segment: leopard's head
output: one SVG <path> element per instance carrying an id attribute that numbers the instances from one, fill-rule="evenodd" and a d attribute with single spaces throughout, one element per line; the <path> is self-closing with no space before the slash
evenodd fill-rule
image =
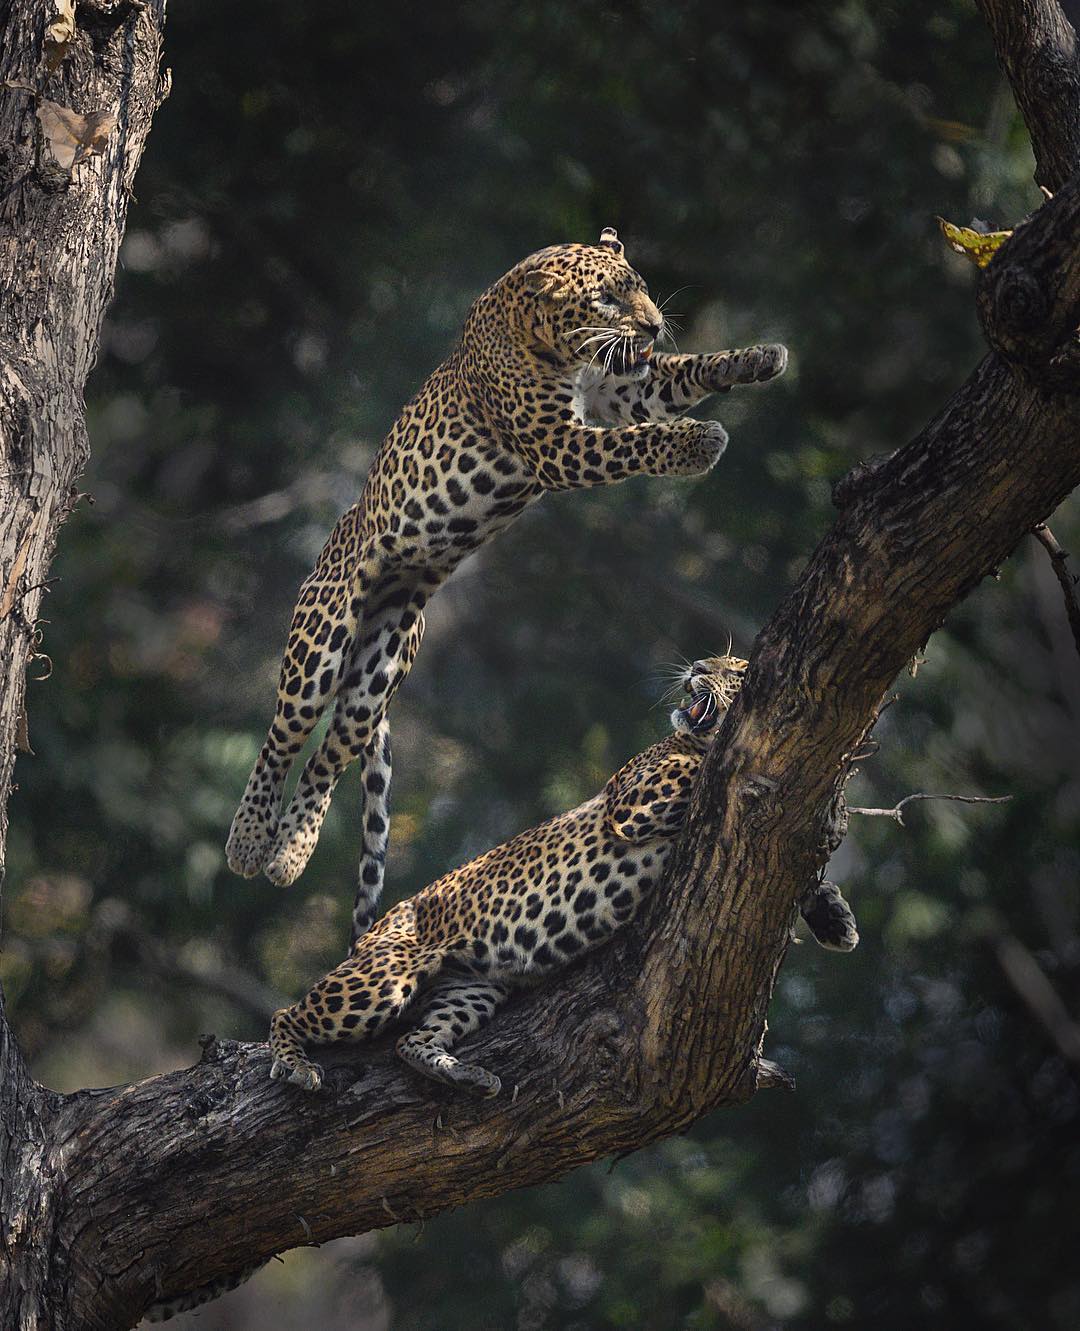
<path id="1" fill-rule="evenodd" d="M 671 714 L 671 723 L 675 731 L 700 736 L 707 735 L 717 729 L 742 684 L 747 664 L 745 660 L 726 654 L 695 661 L 687 670 L 682 682 L 686 698 L 684 705 L 674 709 Z"/>
<path id="2" fill-rule="evenodd" d="M 504 279 L 523 304 L 527 332 L 551 355 L 569 368 L 593 367 L 598 373 L 635 378 L 647 376 L 653 348 L 664 329 L 664 316 L 649 296 L 645 281 L 627 262 L 621 242 L 613 228 L 605 228 L 597 245 L 569 244 L 545 248 L 522 262 Z"/>

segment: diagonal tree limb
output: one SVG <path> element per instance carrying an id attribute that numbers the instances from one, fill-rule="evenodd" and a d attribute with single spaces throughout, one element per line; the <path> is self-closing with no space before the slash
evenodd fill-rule
<path id="1" fill-rule="evenodd" d="M 1007 933 L 1001 933 L 992 939 L 992 945 L 999 964 L 1008 981 L 1034 1018 L 1044 1029 L 1063 1057 L 1074 1064 L 1080 1064 L 1080 1025 L 1073 1019 L 1057 991 L 1034 955 L 1017 937 Z"/>
<path id="2" fill-rule="evenodd" d="M 975 0 L 978 8 L 991 31 L 1000 64 L 1007 76 L 1029 132 L 1036 159 L 1035 181 L 1054 193 L 1075 173 L 1080 155 L 1080 52 L 1075 31 L 1059 0 Z"/>

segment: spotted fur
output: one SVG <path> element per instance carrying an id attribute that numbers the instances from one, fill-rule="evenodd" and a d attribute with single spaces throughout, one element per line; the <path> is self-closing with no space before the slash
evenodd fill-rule
<path id="1" fill-rule="evenodd" d="M 354 760 L 363 765 L 363 842 L 353 928 L 358 938 L 372 921 L 383 879 L 391 766 L 385 714 L 421 643 L 424 605 L 464 557 L 497 534 L 546 492 L 610 485 L 634 476 L 697 476 L 709 471 L 726 449 L 727 435 L 719 423 L 682 418 L 707 396 L 738 384 L 764 381 L 784 372 L 787 350 L 777 345 L 703 355 L 652 354 L 665 321 L 609 228 L 597 245 L 569 244 L 547 248 L 522 261 L 474 302 L 456 348 L 401 413 L 375 458 L 361 498 L 339 521 L 300 593 L 282 663 L 276 713 L 234 819 L 226 848 L 229 867 L 246 877 L 261 871 L 282 887 L 297 879 L 312 853 L 337 780 Z M 286 775 L 331 699 L 335 702 L 326 736 L 304 767 L 292 800 L 281 813 Z"/>
<path id="2" fill-rule="evenodd" d="M 267 1264 L 264 1259 L 245 1266 L 234 1274 L 219 1278 L 195 1289 L 173 1297 L 160 1299 L 151 1304 L 144 1313 L 143 1320 L 149 1323 L 162 1323 L 182 1313 L 202 1306 L 237 1288 L 248 1280 Z"/>
<path id="3" fill-rule="evenodd" d="M 627 762 L 595 797 L 483 854 L 391 909 L 355 944 L 348 958 L 319 982 L 301 1001 L 274 1014 L 271 1027 L 272 1078 L 283 1077 L 308 1090 L 319 1089 L 322 1074 L 303 1046 L 371 1039 L 423 997 L 420 1022 L 397 1040 L 398 1055 L 425 1076 L 481 1096 L 497 1095 L 501 1082 L 496 1074 L 454 1057 L 453 1046 L 485 1025 L 514 988 L 540 980 L 605 941 L 631 920 L 660 880 L 686 815 L 694 783 L 722 716 L 740 684 L 746 662 L 727 656 L 695 663 L 686 677 L 691 700 L 672 714 L 674 733 Z M 807 920 L 814 922 L 816 900 L 813 891 L 802 905 Z M 832 884 L 828 884 L 849 917 L 850 912 Z"/>

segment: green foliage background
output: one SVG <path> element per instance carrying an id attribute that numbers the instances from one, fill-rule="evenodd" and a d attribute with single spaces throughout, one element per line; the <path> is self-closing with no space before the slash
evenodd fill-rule
<path id="1" fill-rule="evenodd" d="M 649 483 L 547 500 L 461 570 L 432 606 L 424 650 L 394 709 L 396 780 L 389 899 L 409 893 L 467 856 L 595 791 L 616 764 L 664 732 L 660 674 L 671 660 L 750 642 L 830 523 L 829 484 L 861 458 L 899 446 L 934 413 L 983 352 L 971 302 L 972 272 L 940 242 L 932 215 L 1010 225 L 1037 204 L 1027 140 L 973 7 L 958 0 L 731 5 L 475 0 L 459 5 L 237 6 L 190 0 L 169 18 L 174 94 L 159 114 L 143 166 L 89 407 L 94 454 L 83 503 L 63 531 L 42 643 L 55 668 L 30 694 L 32 756 L 19 760 L 1 973 L 35 1074 L 60 1089 L 119 1081 L 194 1061 L 199 1031 L 262 1039 L 261 1021 L 197 977 L 237 971 L 290 996 L 340 956 L 351 898 L 359 789 L 346 778 L 309 871 L 290 893 L 228 874 L 221 845 L 271 710 L 278 658 L 295 591 L 337 514 L 355 497 L 383 430 L 450 345 L 471 298 L 531 249 L 616 226 L 650 285 L 681 317 L 684 350 L 785 340 L 794 358 L 784 381 L 719 403 L 733 445 L 705 484 Z M 434 1221 L 292 1257 L 181 1327 L 463 1328 L 1074 1327 L 1080 1323 L 1075 1195 L 1080 1182 L 1078 1080 L 1004 975 L 998 939 L 1019 939 L 1075 1015 L 1080 1007 L 1080 677 L 1049 568 L 1030 543 L 951 616 L 878 730 L 883 744 L 852 789 L 856 803 L 889 804 L 912 789 L 1013 794 L 1008 807 L 918 806 L 907 821 L 861 820 L 833 866 L 859 913 L 863 943 L 850 959 L 793 948 L 771 1014 L 770 1052 L 800 1079 L 796 1096 L 769 1095 L 630 1159 Z M 1080 549 L 1075 500 L 1054 520 L 1060 539 Z"/>

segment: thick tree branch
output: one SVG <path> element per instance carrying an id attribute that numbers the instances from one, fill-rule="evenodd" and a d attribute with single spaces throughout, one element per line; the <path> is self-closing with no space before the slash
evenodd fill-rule
<path id="1" fill-rule="evenodd" d="M 1030 135 L 1036 159 L 1035 180 L 1053 193 L 1064 185 L 1080 167 L 1080 57 L 1076 33 L 1059 0 L 975 0 L 993 36 L 998 59 L 1009 80 Z"/>
<path id="2" fill-rule="evenodd" d="M 111 289 L 130 190 L 153 112 L 164 93 L 158 71 L 165 0 L 98 13 L 81 5 L 74 31 L 58 20 L 60 7 L 15 0 L 3 7 L 3 41 L 0 45 L 0 347 L 0 879 L 2 883 L 8 800 L 16 748 L 26 749 L 25 670 L 36 651 L 35 622 L 58 529 L 77 496 L 73 483 L 88 457 L 82 405 L 84 382 L 96 355 L 100 325 Z M 51 1286 L 57 1265 L 55 1238 L 58 1168 L 49 1158 L 53 1112 L 60 1098 L 33 1085 L 7 1024 L 0 992 L 0 1325 L 25 1331 L 62 1325 L 70 1310 L 52 1308 Z M 69 114 L 69 125 L 97 128 L 69 153 L 54 108 Z"/>
<path id="3" fill-rule="evenodd" d="M 507 1011 L 472 1047 L 516 1092 L 479 1105 L 419 1082 L 383 1045 L 339 1057 L 320 1096 L 270 1082 L 265 1045 L 211 1042 L 197 1067 L 121 1088 L 55 1097 L 32 1084 L 0 1024 L 0 1225 L 0 1261 L 16 1273 L 0 1311 L 25 1330 L 129 1327 L 155 1298 L 184 1292 L 289 1246 L 419 1218 L 475 1198 L 550 1179 L 601 1155 L 629 1151 L 785 1079 L 760 1053 L 772 984 L 788 944 L 797 899 L 828 853 L 828 810 L 887 687 L 945 617 L 1080 480 L 1080 419 L 1074 335 L 1080 319 L 1080 183 L 1065 187 L 1005 245 L 980 279 L 979 307 L 993 352 L 914 442 L 840 486 L 841 516 L 756 642 L 747 679 L 706 766 L 670 880 L 643 922 L 598 955 Z M 34 366 L 22 344 L 16 348 L 16 406 L 1 422 L 17 444 L 10 474 L 35 477 L 1 546 L 3 586 L 29 543 L 20 580 L 39 584 L 70 485 L 84 454 L 81 430 L 50 428 L 45 398 L 22 391 Z M 1037 89 L 1024 104 L 1052 185 L 1076 133 L 1045 129 Z M 80 420 L 73 398 L 100 318 L 100 301 L 82 327 L 62 330 L 80 356 L 76 375 L 61 374 L 64 409 Z M 0 739 L 7 780 L 18 717 L 5 702 Z M 985 3 L 987 15 L 1044 11 L 1045 5 L 997 5 Z M 21 675 L 23 658 L 8 639 L 7 675 Z M 153 25 L 160 14 L 131 10 L 131 23 Z M 21 704 L 21 685 L 7 681 L 5 698 Z"/>

